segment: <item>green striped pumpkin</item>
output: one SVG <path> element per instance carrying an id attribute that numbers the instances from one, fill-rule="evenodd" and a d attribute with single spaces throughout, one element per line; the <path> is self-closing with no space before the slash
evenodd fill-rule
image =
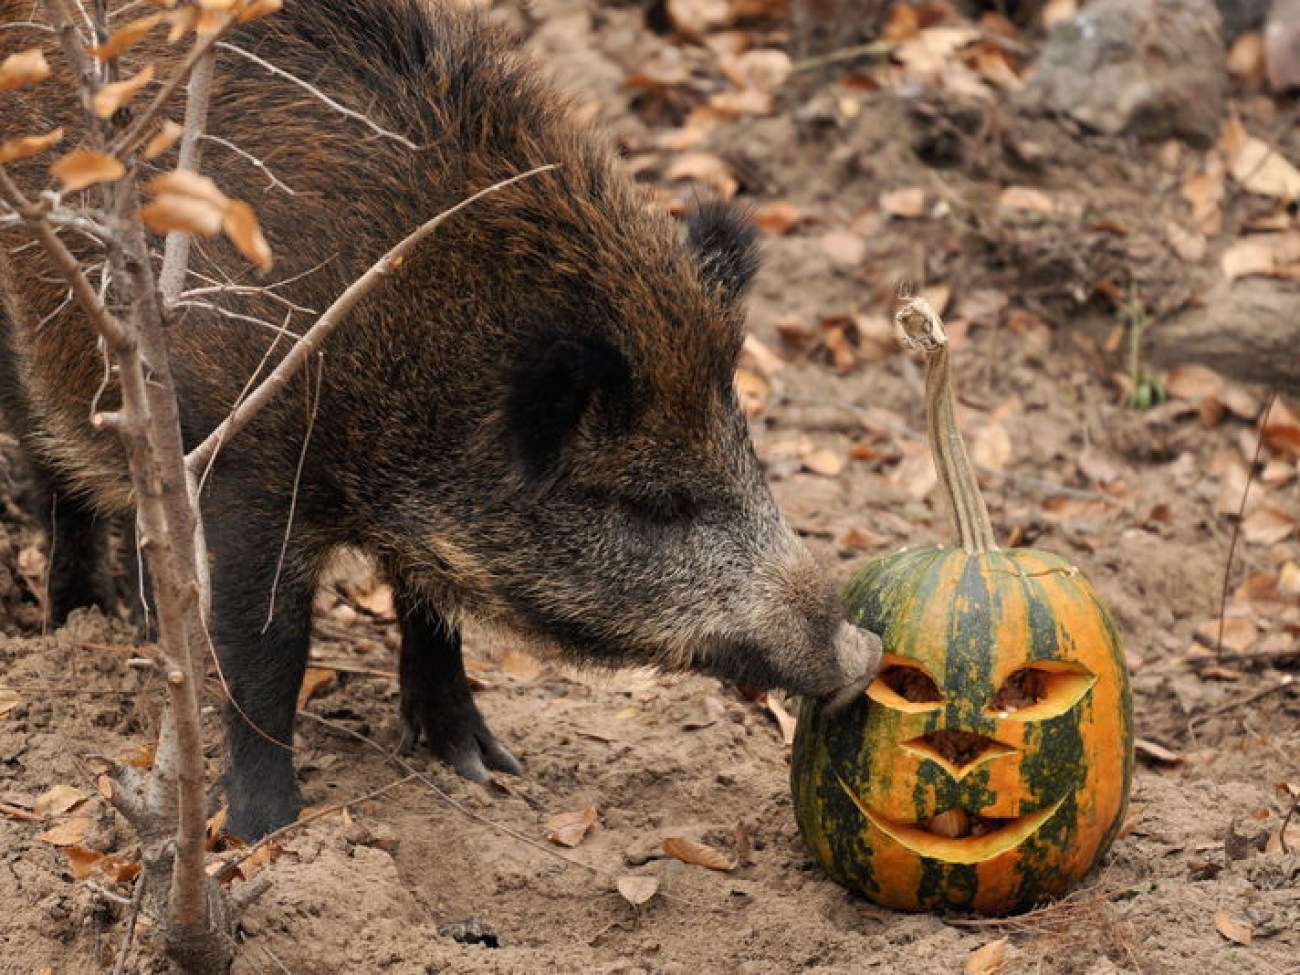
<path id="1" fill-rule="evenodd" d="M 1046 552 L 996 547 L 959 438 L 948 437 L 942 427 L 952 421 L 945 355 L 939 370 L 931 359 L 931 443 L 941 440 L 953 454 L 936 445 L 936 459 L 957 520 L 962 547 L 905 550 L 868 564 L 850 584 L 846 597 L 851 621 L 882 636 L 885 652 L 881 673 L 861 699 L 833 715 L 813 701 L 802 705 L 792 758 L 792 785 L 798 826 L 818 862 L 832 878 L 884 906 L 906 910 L 960 909 L 996 914 L 1018 911 L 1066 890 L 1081 879 L 1108 849 L 1123 822 L 1132 775 L 1132 710 L 1124 657 L 1113 621 L 1090 584 L 1067 561 Z"/>

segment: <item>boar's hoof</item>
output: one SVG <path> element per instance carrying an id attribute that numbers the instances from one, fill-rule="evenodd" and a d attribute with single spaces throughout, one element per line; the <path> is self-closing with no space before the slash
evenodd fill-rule
<path id="1" fill-rule="evenodd" d="M 429 727 L 428 723 L 403 721 L 402 752 L 408 754 L 414 751 L 421 737 L 421 732 L 434 756 L 450 766 L 460 776 L 473 782 L 484 782 L 490 778 L 490 770 L 518 776 L 523 774 L 522 764 L 491 733 L 476 708 L 472 714 L 461 714 L 456 721 L 441 720 L 436 728 Z"/>
<path id="2" fill-rule="evenodd" d="M 836 637 L 836 654 L 842 672 L 847 679 L 845 685 L 827 697 L 825 707 L 831 714 L 839 711 L 860 698 L 879 672 L 883 654 L 883 643 L 877 634 L 846 622 L 841 625 Z"/>

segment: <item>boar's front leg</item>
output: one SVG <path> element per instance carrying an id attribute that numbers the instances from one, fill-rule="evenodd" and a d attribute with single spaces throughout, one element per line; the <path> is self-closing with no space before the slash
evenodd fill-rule
<path id="1" fill-rule="evenodd" d="M 205 522 L 212 573 L 212 601 L 211 636 L 219 650 L 223 673 L 231 698 L 226 714 L 229 766 L 224 778 L 229 805 L 228 832 L 251 842 L 295 820 L 300 801 L 294 779 L 292 744 L 297 697 L 308 659 L 312 603 L 319 559 L 305 549 L 297 525 L 281 565 L 278 554 L 285 524 L 246 504 L 213 502 L 205 505 Z"/>
<path id="2" fill-rule="evenodd" d="M 433 754 L 466 779 L 480 782 L 489 779 L 489 769 L 516 775 L 523 774 L 518 760 L 492 735 L 473 700 L 463 665 L 461 633 L 442 618 L 426 600 L 398 577 L 394 577 L 394 600 L 402 635 L 399 667 L 403 747 L 412 750 L 423 736 Z"/>

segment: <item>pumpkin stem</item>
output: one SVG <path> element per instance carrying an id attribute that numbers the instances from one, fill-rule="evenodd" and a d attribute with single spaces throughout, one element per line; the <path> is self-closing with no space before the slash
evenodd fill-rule
<path id="1" fill-rule="evenodd" d="M 952 514 L 960 547 L 973 556 L 997 548 L 988 512 L 978 486 L 974 471 L 956 422 L 954 397 L 951 384 L 948 340 L 940 317 L 923 297 L 906 299 L 894 316 L 911 348 L 920 348 L 927 356 L 926 394 L 927 434 L 937 470 L 940 486 Z"/>

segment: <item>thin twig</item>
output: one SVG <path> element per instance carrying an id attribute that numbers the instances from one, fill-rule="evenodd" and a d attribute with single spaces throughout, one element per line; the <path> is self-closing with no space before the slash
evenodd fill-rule
<path id="1" fill-rule="evenodd" d="M 1243 699 L 1231 702 L 1209 712 L 1209 716 L 1218 716 L 1251 704 L 1291 687 L 1298 686 L 1295 675 L 1287 674 L 1277 683 L 1265 689 Z"/>
<path id="2" fill-rule="evenodd" d="M 148 876 L 142 871 L 136 878 L 135 887 L 131 901 L 131 907 L 126 926 L 117 954 L 112 975 L 124 975 L 126 964 L 133 941 L 138 918 L 140 914 Z"/>
<path id="3" fill-rule="evenodd" d="M 201 135 L 201 139 L 221 146 L 238 155 L 263 173 L 269 181 L 269 188 L 278 189 L 290 196 L 296 196 L 298 193 L 277 177 L 264 162 L 232 142 L 205 132 Z"/>
<path id="4" fill-rule="evenodd" d="M 269 401 L 274 398 L 354 307 L 403 261 L 412 250 L 449 218 L 482 198 L 523 180 L 555 168 L 555 164 L 546 164 L 501 181 L 475 193 L 429 220 L 392 248 L 344 291 L 316 322 L 303 334 L 266 379 L 208 435 L 206 439 L 187 456 L 187 465 L 192 473 L 202 469 L 217 446 L 244 428 Z"/>
<path id="5" fill-rule="evenodd" d="M 1267 421 L 1277 397 L 1277 389 L 1270 390 L 1259 421 L 1259 434 L 1231 536 L 1229 549 L 1224 566 L 1215 649 L 1216 659 L 1222 659 L 1223 644 L 1229 595 L 1231 571 L 1235 558 L 1235 553 L 1242 527 L 1247 502 L 1265 439 Z"/>
<path id="6" fill-rule="evenodd" d="M 325 94 L 313 85 L 283 69 L 234 44 L 223 41 L 215 45 L 219 48 L 239 55 L 251 61 L 269 72 L 298 86 L 309 93 L 323 104 L 342 115 L 359 122 L 380 136 L 396 142 L 413 151 L 418 151 L 421 147 L 405 137 L 382 127 L 365 115 L 347 108 Z"/>

